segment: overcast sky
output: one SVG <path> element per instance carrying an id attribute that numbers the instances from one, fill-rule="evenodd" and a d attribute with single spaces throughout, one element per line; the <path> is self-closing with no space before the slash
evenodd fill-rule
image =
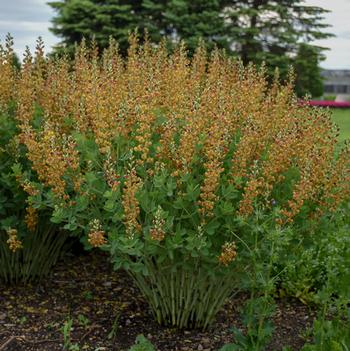
<path id="1" fill-rule="evenodd" d="M 60 40 L 49 32 L 50 20 L 54 14 L 50 7 L 46 4 L 47 0 L 0 0 L 0 39 L 3 40 L 8 31 L 15 37 L 15 49 L 21 56 L 26 44 L 33 48 L 35 41 L 38 36 L 42 36 L 48 49 Z M 350 69 L 350 0 L 306 0 L 306 4 L 319 6 L 331 10 L 331 13 L 326 15 L 326 22 L 332 25 L 330 31 L 334 33 L 336 37 L 317 42 L 317 44 L 332 49 L 326 53 L 327 59 L 321 65 L 326 68 L 343 69 Z"/>

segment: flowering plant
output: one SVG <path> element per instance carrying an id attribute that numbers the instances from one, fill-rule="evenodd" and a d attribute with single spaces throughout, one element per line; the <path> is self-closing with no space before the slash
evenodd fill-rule
<path id="1" fill-rule="evenodd" d="M 64 58 L 45 60 L 40 47 L 34 60 L 28 52 L 18 84 L 19 88 L 18 119 L 21 131 L 20 136 L 38 181 L 31 184 L 40 192 L 29 197 L 36 207 L 48 206 L 53 209 L 52 221 L 63 224 L 67 230 L 86 233 L 83 240 L 88 247 L 99 246 L 110 251 L 116 269 L 122 267 L 128 271 L 145 295 L 158 322 L 182 327 L 195 326 L 206 328 L 233 289 L 241 285 L 241 277 L 249 268 L 249 254 L 245 247 L 257 237 L 253 233 L 265 233 L 275 228 L 283 232 L 283 227 L 294 226 L 303 229 L 304 223 L 314 221 L 325 213 L 336 210 L 349 193 L 349 151 L 347 147 L 335 158 L 336 131 L 327 112 L 300 105 L 294 96 L 292 77 L 284 86 L 276 79 L 270 88 L 263 70 L 247 67 L 216 50 L 208 57 L 203 45 L 199 46 L 192 60 L 188 59 L 185 48 L 181 45 L 170 55 L 163 46 L 156 48 L 146 41 L 142 47 L 133 35 L 126 61 L 119 56 L 117 46 L 112 39 L 109 47 L 100 57 L 95 45 L 89 50 L 84 43 L 78 48 L 73 66 Z M 35 106 L 40 106 L 40 113 L 35 113 Z"/>
<path id="2" fill-rule="evenodd" d="M 47 275 L 61 253 L 63 245 L 67 237 L 67 233 L 58 232 L 57 226 L 50 222 L 50 214 L 47 207 L 35 207 L 29 197 L 39 196 L 39 190 L 34 188 L 29 180 L 36 177 L 31 170 L 31 166 L 26 157 L 26 150 L 19 140 L 19 127 L 15 117 L 17 106 L 17 85 L 19 72 L 13 65 L 12 37 L 8 36 L 5 47 L 0 46 L 0 75 L 2 81 L 0 87 L 0 281 L 8 283 L 26 282 L 41 278 Z"/>

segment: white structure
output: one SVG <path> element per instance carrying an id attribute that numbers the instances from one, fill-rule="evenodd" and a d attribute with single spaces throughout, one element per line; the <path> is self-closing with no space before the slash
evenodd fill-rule
<path id="1" fill-rule="evenodd" d="M 336 95 L 336 101 L 350 101 L 350 70 L 323 70 L 322 75 L 324 79 L 324 95 Z"/>

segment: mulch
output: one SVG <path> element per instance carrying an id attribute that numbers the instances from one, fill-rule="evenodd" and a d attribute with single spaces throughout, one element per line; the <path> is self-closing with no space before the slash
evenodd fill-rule
<path id="1" fill-rule="evenodd" d="M 59 262 L 50 278 L 36 285 L 18 286 L 0 286 L 0 351 L 49 351 L 64 350 L 64 334 L 62 328 L 70 319 L 72 326 L 69 336 L 70 345 L 76 345 L 70 350 L 113 351 L 126 351 L 134 342 L 137 335 L 142 334 L 150 340 L 159 351 L 189 351 L 193 350 L 214 351 L 218 350 L 226 343 L 233 342 L 232 327 L 242 328 L 239 311 L 247 296 L 242 294 L 229 300 L 219 314 L 215 323 L 206 333 L 199 330 L 180 330 L 159 326 L 153 319 L 147 304 L 127 274 L 122 271 L 114 272 L 106 255 L 97 251 L 81 255 L 67 255 Z M 277 310 L 274 319 L 276 329 L 272 341 L 267 350 L 281 350 L 283 346 L 288 345 L 294 350 L 299 350 L 305 342 L 306 331 L 310 327 L 315 316 L 315 312 L 297 300 L 283 299 L 277 301 Z"/>

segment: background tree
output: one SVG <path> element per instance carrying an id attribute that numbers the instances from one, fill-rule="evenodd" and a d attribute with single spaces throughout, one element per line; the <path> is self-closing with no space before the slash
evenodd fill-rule
<path id="1" fill-rule="evenodd" d="M 278 66 L 281 76 L 285 77 L 291 64 L 294 64 L 296 55 L 302 43 L 309 43 L 309 48 L 314 47 L 316 52 L 321 53 L 322 49 L 311 44 L 315 39 L 322 39 L 330 37 L 332 35 L 324 31 L 329 26 L 323 22 L 324 16 L 328 11 L 322 8 L 314 6 L 305 6 L 303 0 L 222 0 L 223 11 L 231 38 L 231 44 L 234 50 L 242 59 L 245 64 L 251 61 L 259 65 L 263 62 L 266 62 L 271 74 Z"/>
<path id="2" fill-rule="evenodd" d="M 302 97 L 307 94 L 313 97 L 319 97 L 323 95 L 323 80 L 321 74 L 321 69 L 319 65 L 320 59 L 323 59 L 323 55 L 321 55 L 318 49 L 314 47 L 307 44 L 302 43 L 299 48 L 295 61 L 294 65 L 296 74 L 296 91 L 298 96 Z"/>
<path id="3" fill-rule="evenodd" d="M 20 70 L 21 66 L 21 62 L 17 54 L 15 53 L 13 53 L 12 62 L 13 66 L 18 70 Z"/>
<path id="4" fill-rule="evenodd" d="M 169 23 L 167 19 L 164 15 L 166 11 L 169 0 L 138 0 L 128 2 L 132 3 L 137 17 L 138 28 L 142 32 L 147 29 L 150 38 L 152 42 L 158 43 L 162 40 L 164 36 L 168 38 L 172 36 L 172 28 L 170 28 Z"/>
<path id="5" fill-rule="evenodd" d="M 110 36 L 116 39 L 122 51 L 125 51 L 127 47 L 128 35 L 129 31 L 133 30 L 138 24 L 135 17 L 133 7 L 131 4 L 134 1 L 104 0 L 62 0 L 58 1 L 49 2 L 49 5 L 56 10 L 57 15 L 52 19 L 53 27 L 49 29 L 56 35 L 63 39 L 61 43 L 56 47 L 56 51 L 60 51 L 64 49 L 69 53 L 73 53 L 75 44 L 80 42 L 83 38 L 90 39 L 94 37 L 99 47 L 104 48 L 108 46 Z"/>
<path id="6" fill-rule="evenodd" d="M 146 28 L 152 41 L 158 43 L 165 37 L 171 43 L 181 40 L 185 41 L 190 51 L 193 51 L 201 37 L 211 49 L 215 44 L 219 47 L 229 49 L 229 42 L 225 27 L 224 19 L 221 13 L 221 4 L 219 0 L 195 0 L 191 1 L 185 0 L 162 0 L 158 1 L 152 0 L 63 0 L 50 2 L 50 6 L 56 10 L 56 15 L 53 19 L 52 32 L 63 39 L 56 50 L 66 48 L 69 52 L 73 51 L 75 43 L 80 42 L 83 37 L 87 39 L 94 37 L 98 45 L 102 48 L 108 46 L 109 36 L 114 37 L 118 42 L 123 53 L 127 46 L 128 34 L 137 27 L 141 33 Z"/>
<path id="7" fill-rule="evenodd" d="M 220 0 L 173 0 L 168 2 L 166 10 L 164 14 L 168 25 L 170 35 L 170 39 L 177 41 L 181 39 L 185 41 L 190 52 L 193 52 L 198 44 L 198 40 L 202 38 L 210 50 L 216 46 L 230 51 L 230 36 L 227 31 L 227 27 L 222 12 L 222 5 Z"/>
<path id="8" fill-rule="evenodd" d="M 314 6 L 306 6 L 304 0 L 158 0 L 59 0 L 48 3 L 56 12 L 51 30 L 63 39 L 59 48 L 65 47 L 72 52 L 75 42 L 80 42 L 83 37 L 88 39 L 94 36 L 97 43 L 101 48 L 107 47 L 110 35 L 119 42 L 122 53 L 126 53 L 128 34 L 137 27 L 141 33 L 147 28 L 151 42 L 159 43 L 164 37 L 171 44 L 183 39 L 192 53 L 201 37 L 210 49 L 215 46 L 222 48 L 240 57 L 245 64 L 252 62 L 259 65 L 266 61 L 269 74 L 272 76 L 275 69 L 279 69 L 281 78 L 285 78 L 291 64 L 297 65 L 297 73 L 304 75 L 303 68 L 307 66 L 301 62 L 306 49 L 312 52 L 314 62 L 320 63 L 323 48 L 312 45 L 313 40 L 326 38 L 332 35 L 324 30 L 329 26 L 322 21 L 327 10 Z M 320 71 L 318 67 L 313 74 L 314 84 L 311 78 L 307 81 L 303 78 L 299 79 L 298 92 L 308 91 L 316 94 L 314 85 L 320 84 Z"/>

